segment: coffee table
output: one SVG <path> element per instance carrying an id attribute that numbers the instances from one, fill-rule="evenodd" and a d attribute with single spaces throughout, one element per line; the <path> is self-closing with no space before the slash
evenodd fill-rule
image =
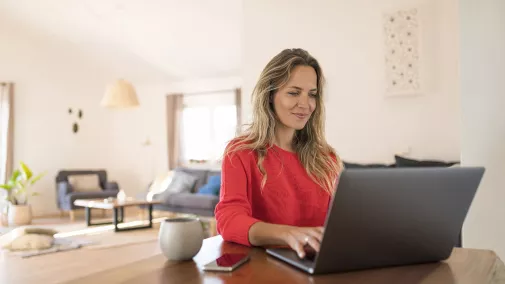
<path id="1" fill-rule="evenodd" d="M 139 229 L 152 228 L 152 213 L 153 205 L 162 203 L 159 201 L 152 201 L 136 199 L 116 200 L 118 199 L 78 199 L 74 201 L 74 205 L 84 207 L 85 209 L 85 215 L 87 226 L 103 225 L 108 224 L 114 224 L 114 228 L 115 232 L 134 230 Z M 141 206 L 143 205 L 147 205 L 147 209 L 149 213 L 148 216 L 149 225 L 132 226 L 121 228 L 117 226 L 124 221 L 124 208 L 131 206 Z M 113 210 L 113 222 L 106 222 L 92 223 L 92 219 L 91 210 L 92 208 L 100 209 Z"/>

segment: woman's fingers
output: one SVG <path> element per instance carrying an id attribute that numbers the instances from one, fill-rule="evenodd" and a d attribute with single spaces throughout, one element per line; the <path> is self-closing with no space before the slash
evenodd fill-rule
<path id="1" fill-rule="evenodd" d="M 297 228 L 291 229 L 291 232 L 284 238 L 287 244 L 297 253 L 300 258 L 304 258 L 306 256 L 305 247 L 307 245 L 313 248 L 316 252 L 320 252 L 320 244 L 322 240 L 324 228 L 320 227 L 312 227 L 310 228 Z"/>
<path id="2" fill-rule="evenodd" d="M 303 241 L 301 241 L 297 238 L 294 236 L 290 236 L 288 240 L 288 245 L 297 253 L 300 258 L 304 258 L 305 257 L 305 253 Z"/>
<path id="3" fill-rule="evenodd" d="M 311 246 L 316 252 L 319 252 L 320 248 L 320 241 L 314 237 L 311 236 L 306 238 L 307 242 L 307 244 Z"/>
<path id="4" fill-rule="evenodd" d="M 322 240 L 323 235 L 321 231 L 318 229 L 316 228 L 312 229 L 312 228 L 308 230 L 307 234 L 308 234 L 312 237 L 316 239 L 320 243 Z"/>

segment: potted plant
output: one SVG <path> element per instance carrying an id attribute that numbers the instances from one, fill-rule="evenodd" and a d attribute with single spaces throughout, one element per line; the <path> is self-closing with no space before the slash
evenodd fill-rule
<path id="1" fill-rule="evenodd" d="M 24 163 L 20 161 L 20 168 L 14 170 L 11 177 L 6 184 L 0 184 L 0 187 L 7 191 L 6 199 L 8 203 L 7 218 L 9 226 L 16 226 L 30 224 L 32 219 L 32 212 L 30 204 L 28 202 L 29 197 L 38 195 L 38 193 L 33 191 L 32 190 L 31 186 L 41 179 L 45 174 L 34 175 L 29 167 Z"/>

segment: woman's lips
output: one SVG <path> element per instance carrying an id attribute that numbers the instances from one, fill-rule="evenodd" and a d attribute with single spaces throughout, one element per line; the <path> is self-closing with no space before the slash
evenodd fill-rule
<path id="1" fill-rule="evenodd" d="M 308 117 L 308 114 L 298 113 L 293 113 L 293 116 L 294 114 L 297 118 L 302 119 L 306 119 L 304 118 Z"/>

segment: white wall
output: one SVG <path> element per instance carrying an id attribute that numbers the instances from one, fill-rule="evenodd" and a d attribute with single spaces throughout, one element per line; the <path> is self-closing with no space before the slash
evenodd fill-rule
<path id="1" fill-rule="evenodd" d="M 43 214 L 56 211 L 54 178 L 58 169 L 76 167 L 105 168 L 111 166 L 112 158 L 108 150 L 110 143 L 105 143 L 101 137 L 108 138 L 108 127 L 107 118 L 111 115 L 98 107 L 100 96 L 103 92 L 103 74 L 87 61 L 75 57 L 72 52 L 56 42 L 49 41 L 32 34 L 26 34 L 16 26 L 2 23 L 0 30 L 0 80 L 15 82 L 14 101 L 14 162 L 24 161 L 36 172 L 47 172 L 46 176 L 34 187 L 42 195 L 32 199 L 35 214 Z M 77 115 L 71 117 L 66 110 L 70 107 L 83 109 L 84 115 L 79 123 L 81 129 L 77 135 L 72 133 L 72 125 Z"/>
<path id="2" fill-rule="evenodd" d="M 114 144 L 113 151 L 116 162 L 114 167 L 111 167 L 111 171 L 121 178 L 121 183 L 127 193 L 133 195 L 146 189 L 148 184 L 154 177 L 166 171 L 168 167 L 168 156 L 166 124 L 166 94 L 204 92 L 226 90 L 240 87 L 241 79 L 237 77 L 226 77 L 222 78 L 213 78 L 153 85 L 141 85 L 136 86 L 141 107 L 131 111 L 120 111 L 114 112 L 110 128 L 114 130 Z M 151 142 L 151 146 L 145 147 L 141 144 L 148 138 Z"/>
<path id="3" fill-rule="evenodd" d="M 393 154 L 411 149 L 410 155 L 415 158 L 458 159 L 460 154 L 458 82 L 457 71 L 457 15 L 456 0 L 355 0 L 351 1 L 269 0 L 252 0 L 244 2 L 243 51 L 244 96 L 243 102 L 250 102 L 250 94 L 262 69 L 271 58 L 283 49 L 297 47 L 306 49 L 318 59 L 327 77 L 327 138 L 344 159 L 365 162 L 392 162 Z M 403 98 L 385 98 L 382 91 L 384 87 L 382 21 L 382 11 L 416 7 L 420 10 L 422 25 L 422 45 L 426 83 L 426 92 L 423 96 Z M 250 119 L 250 106 L 242 113 L 246 119 Z"/>
<path id="4" fill-rule="evenodd" d="M 152 83 L 153 78 L 158 79 L 163 76 L 142 65 L 134 60 L 129 62 L 101 62 L 75 45 L 48 34 L 43 34 L 9 22 L 0 22 L 0 81 L 11 81 L 15 83 L 14 128 L 14 160 L 16 164 L 20 161 L 24 161 L 37 172 L 47 172 L 46 176 L 34 187 L 41 195 L 31 199 L 35 216 L 57 213 L 54 179 L 58 170 L 67 169 L 103 168 L 108 171 L 109 179 L 118 181 L 130 196 L 145 190 L 154 175 L 167 170 L 167 160 L 165 99 L 166 93 L 217 90 L 237 87 L 240 83 L 239 78 L 214 78 L 172 83 L 160 81 Z M 111 111 L 100 107 L 99 103 L 108 83 L 120 75 L 128 79 L 130 75 L 148 79 L 149 83 L 131 79 L 137 90 L 141 106 L 136 109 Z M 79 120 L 80 130 L 76 135 L 71 130 L 76 117 L 66 113 L 69 107 L 82 109 L 84 113 L 83 119 Z M 150 148 L 141 145 L 148 137 L 151 142 Z M 125 55 L 124 60 L 130 58 Z"/>
<path id="5" fill-rule="evenodd" d="M 461 89 L 462 117 L 461 148 L 463 165 L 476 166 L 486 166 L 486 172 L 468 216 L 464 228 L 464 246 L 494 249 L 501 258 L 505 258 L 505 182 L 504 178 L 505 166 L 505 113 L 503 109 L 505 103 L 505 1 L 499 0 L 484 0 L 480 1 L 460 0 L 461 44 Z"/>

